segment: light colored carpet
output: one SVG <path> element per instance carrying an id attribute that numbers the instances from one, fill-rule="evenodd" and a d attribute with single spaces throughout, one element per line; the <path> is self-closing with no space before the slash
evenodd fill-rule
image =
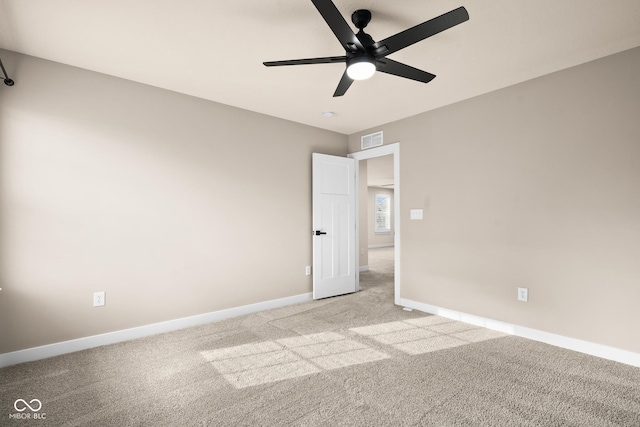
<path id="1" fill-rule="evenodd" d="M 392 249 L 371 250 L 370 271 L 361 273 L 361 293 L 301 304 L 160 335 L 0 369 L 0 425 L 81 426 L 475 426 L 640 426 L 640 369 L 414 311 L 409 313 L 393 305 L 393 276 Z M 18 398 L 41 400 L 44 420 L 9 419 Z"/>

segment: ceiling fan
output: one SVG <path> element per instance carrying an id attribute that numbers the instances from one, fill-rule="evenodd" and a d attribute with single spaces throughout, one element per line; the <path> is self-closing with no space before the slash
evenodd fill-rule
<path id="1" fill-rule="evenodd" d="M 333 96 L 336 97 L 344 95 L 354 80 L 363 80 L 370 77 L 377 71 L 426 83 L 434 79 L 435 75 L 398 62 L 385 57 L 386 56 L 468 20 L 469 16 L 465 8 L 460 7 L 444 14 L 377 42 L 369 35 L 363 31 L 370 21 L 372 16 L 370 10 L 356 10 L 352 15 L 352 21 L 359 31 L 354 33 L 331 0 L 311 0 L 333 32 L 345 50 L 345 56 L 340 56 L 263 62 L 266 67 L 292 65 L 336 63 L 346 62 L 346 69 Z"/>

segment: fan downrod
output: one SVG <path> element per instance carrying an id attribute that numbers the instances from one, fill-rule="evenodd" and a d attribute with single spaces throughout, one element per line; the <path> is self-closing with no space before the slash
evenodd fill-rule
<path id="1" fill-rule="evenodd" d="M 351 18 L 354 25 L 361 31 L 366 27 L 371 20 L 372 16 L 371 11 L 364 9 L 360 9 L 362 10 L 357 10 L 353 12 Z"/>

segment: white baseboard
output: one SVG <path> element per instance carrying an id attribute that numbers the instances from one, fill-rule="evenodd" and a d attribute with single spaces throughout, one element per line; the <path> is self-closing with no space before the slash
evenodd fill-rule
<path id="1" fill-rule="evenodd" d="M 359 269 L 360 272 L 367 271 L 369 270 L 369 266 L 367 265 L 363 266 L 360 266 Z"/>
<path id="2" fill-rule="evenodd" d="M 182 329 L 266 310 L 287 306 L 312 300 L 312 293 L 293 296 L 207 313 L 168 321 L 92 336 L 26 349 L 8 353 L 0 354 L 0 368 L 17 364 L 51 357 L 105 345 Z"/>
<path id="3" fill-rule="evenodd" d="M 502 332 L 507 334 L 514 335 L 571 350 L 638 367 L 640 367 L 640 354 L 629 351 L 546 332 L 491 319 L 439 307 L 406 299 L 400 299 L 400 305 L 428 313 L 440 316 Z"/>
<path id="4" fill-rule="evenodd" d="M 385 244 L 380 244 L 368 245 L 368 249 L 382 248 L 387 247 L 394 247 L 394 243 L 389 243 Z"/>

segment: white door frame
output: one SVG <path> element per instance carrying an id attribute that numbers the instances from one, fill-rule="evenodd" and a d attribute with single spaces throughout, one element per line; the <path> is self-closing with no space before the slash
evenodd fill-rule
<path id="1" fill-rule="evenodd" d="M 394 228 L 395 232 L 394 239 L 394 253 L 395 257 L 394 276 L 394 303 L 400 306 L 400 286 L 401 282 L 400 277 L 401 249 L 400 229 L 401 225 L 400 202 L 400 143 L 394 143 L 386 145 L 348 154 L 348 157 L 353 158 L 359 161 L 387 155 L 393 155 L 394 173 Z M 357 289 L 359 290 L 359 255 L 356 258 Z M 359 216 L 356 211 L 356 236 L 359 236 Z M 356 185 L 356 189 L 359 189 L 359 167 L 357 167 Z M 359 243 L 359 237 L 356 238 L 357 254 L 360 254 Z"/>

